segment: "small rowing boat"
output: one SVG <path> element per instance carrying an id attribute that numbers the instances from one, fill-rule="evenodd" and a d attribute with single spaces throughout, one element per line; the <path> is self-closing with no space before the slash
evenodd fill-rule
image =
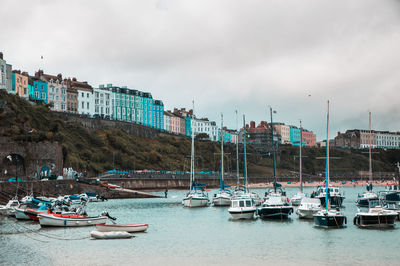
<path id="1" fill-rule="evenodd" d="M 129 238 L 133 238 L 131 237 L 135 236 L 125 231 L 120 231 L 106 232 L 102 232 L 93 230 L 93 231 L 90 232 L 90 236 L 93 238 L 98 239 L 114 239 Z"/>
<path id="2" fill-rule="evenodd" d="M 147 230 L 148 226 L 148 224 L 144 224 L 142 223 L 140 224 L 119 224 L 121 225 L 115 224 L 97 224 L 96 227 L 98 231 L 103 232 L 122 231 L 131 232 L 129 233 L 136 232 L 144 232 Z"/>

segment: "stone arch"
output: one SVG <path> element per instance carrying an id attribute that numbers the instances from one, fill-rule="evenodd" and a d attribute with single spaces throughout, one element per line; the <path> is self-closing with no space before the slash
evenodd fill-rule
<path id="1" fill-rule="evenodd" d="M 26 176 L 26 172 L 25 159 L 22 155 L 15 153 L 11 153 L 6 155 L 5 155 L 1 161 L 2 167 L 1 166 L 2 171 L 1 175 L 6 179 L 10 177 L 17 177 Z"/>

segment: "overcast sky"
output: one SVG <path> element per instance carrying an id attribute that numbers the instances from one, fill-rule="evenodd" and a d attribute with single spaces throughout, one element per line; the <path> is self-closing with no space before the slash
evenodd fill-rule
<path id="1" fill-rule="evenodd" d="M 0 17 L 0 49 L 8 63 L 31 74 L 39 68 L 50 74 L 62 73 L 66 77 L 76 77 L 95 86 L 108 83 L 151 92 L 154 98 L 163 100 L 166 109 L 177 107 L 190 108 L 194 98 L 196 116 L 211 118 L 219 124 L 222 111 L 227 127 L 236 128 L 235 108 L 241 114 L 246 113 L 246 120 L 269 120 L 269 105 L 278 111 L 273 120 L 295 125 L 302 119 L 304 127 L 315 132 L 318 140 L 325 138 L 326 114 L 326 100 L 331 101 L 331 139 L 339 131 L 354 128 L 368 128 L 368 111 L 372 111 L 373 129 L 399 131 L 400 95 L 400 1 L 381 0 L 305 1 L 269 1 L 219 1 L 161 0 L 127 1 L 75 0 L 62 1 L 54 0 L 32 1 L 1 0 Z"/>

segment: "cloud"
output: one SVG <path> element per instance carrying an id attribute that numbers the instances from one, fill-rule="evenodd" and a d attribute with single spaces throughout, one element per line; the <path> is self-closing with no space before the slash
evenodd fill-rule
<path id="1" fill-rule="evenodd" d="M 88 81 L 94 85 L 109 83 L 150 91 L 155 98 L 163 100 L 167 108 L 180 107 L 189 107 L 195 98 L 197 114 L 218 121 L 220 112 L 224 112 L 225 123 L 232 128 L 236 127 L 234 109 L 246 114 L 248 120 L 269 120 L 267 106 L 271 105 L 278 111 L 274 119 L 297 126 L 301 118 L 305 127 L 316 132 L 319 139 L 323 139 L 325 130 L 326 100 L 330 98 L 332 105 L 331 132 L 353 128 L 368 128 L 368 110 L 372 111 L 376 127 L 382 130 L 398 130 L 398 94 L 400 65 L 400 32 L 399 1 L 378 1 L 371 0 L 345 1 L 189 1 L 169 1 L 165 0 L 149 1 L 76 1 L 47 0 L 39 1 L 21 1 L 3 0 L 0 12 L 0 44 L 6 60 L 13 64 L 14 68 L 28 70 L 31 74 L 40 67 L 50 73 L 58 73 Z"/>

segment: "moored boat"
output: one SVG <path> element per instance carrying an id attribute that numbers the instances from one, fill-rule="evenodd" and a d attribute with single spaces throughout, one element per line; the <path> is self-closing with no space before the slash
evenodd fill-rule
<path id="1" fill-rule="evenodd" d="M 248 196 L 241 196 L 237 197 L 231 199 L 231 205 L 228 211 L 231 215 L 233 219 L 253 219 L 254 217 L 254 213 L 256 212 L 256 208 L 253 200 Z"/>
<path id="2" fill-rule="evenodd" d="M 369 208 L 368 212 L 362 211 L 357 212 L 354 218 L 353 223 L 358 226 L 363 228 L 368 227 L 384 228 L 387 227 L 394 227 L 396 220 L 399 216 L 398 212 L 391 210 L 384 209 L 376 199 L 375 201 L 370 201 Z"/>
<path id="3" fill-rule="evenodd" d="M 125 231 L 130 233 L 135 232 L 144 232 L 147 230 L 148 226 L 148 224 L 141 223 L 139 224 L 98 224 L 96 225 L 96 229 L 101 232 L 121 231 Z"/>
<path id="4" fill-rule="evenodd" d="M 321 203 L 319 199 L 313 198 L 309 198 L 305 197 L 301 199 L 300 206 L 299 206 L 296 211 L 297 215 L 302 219 L 313 219 L 313 215 L 317 213 L 317 212 L 321 210 Z"/>
<path id="5" fill-rule="evenodd" d="M 294 209 L 293 207 L 289 205 L 287 198 L 284 196 L 279 192 L 272 192 L 268 194 L 261 206 L 257 209 L 257 213 L 261 218 L 274 219 L 287 219 L 291 213 L 293 213 Z"/>
<path id="6" fill-rule="evenodd" d="M 67 227 L 90 226 L 98 224 L 105 224 L 108 218 L 107 216 L 102 215 L 91 217 L 85 216 L 87 217 L 80 217 L 64 216 L 60 215 L 58 216 L 51 214 L 39 214 L 38 216 L 40 225 L 43 226 Z"/>
<path id="7" fill-rule="evenodd" d="M 90 232 L 90 236 L 93 238 L 98 239 L 117 239 L 126 238 L 130 238 L 134 237 L 134 235 L 129 233 L 130 232 L 122 231 L 115 231 L 103 232 L 94 230 Z"/>
<path id="8" fill-rule="evenodd" d="M 321 204 L 325 203 L 325 209 L 322 210 L 313 215 L 314 225 L 319 227 L 334 228 L 342 228 L 347 223 L 347 219 L 342 212 L 338 209 L 334 210 L 330 210 L 330 197 L 336 193 L 341 199 L 341 195 L 331 187 L 329 185 L 329 180 L 330 182 L 329 175 L 329 100 L 327 103 L 327 118 L 326 151 L 326 167 L 325 180 L 326 186 L 319 189 L 320 194 L 324 194 L 325 198 L 324 203 L 321 199 Z M 325 192 L 322 190 L 325 189 Z"/>

